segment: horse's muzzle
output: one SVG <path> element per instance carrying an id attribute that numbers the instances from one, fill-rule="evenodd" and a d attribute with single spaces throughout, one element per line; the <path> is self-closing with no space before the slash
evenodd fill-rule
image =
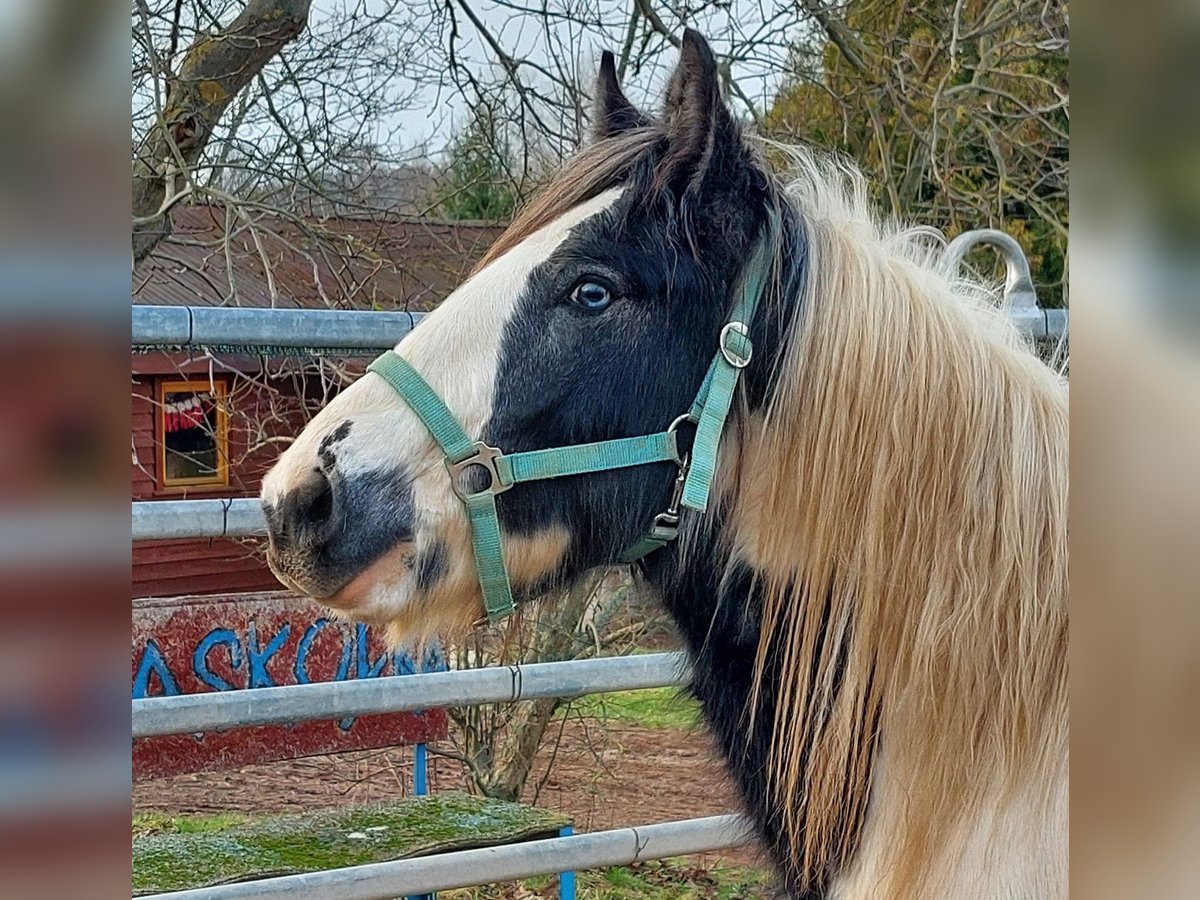
<path id="1" fill-rule="evenodd" d="M 414 520 L 410 484 L 400 472 L 377 472 L 343 478 L 315 468 L 274 502 L 262 501 L 269 539 L 267 558 L 271 569 L 286 586 L 317 599 L 329 598 L 391 550 L 413 540 Z"/>

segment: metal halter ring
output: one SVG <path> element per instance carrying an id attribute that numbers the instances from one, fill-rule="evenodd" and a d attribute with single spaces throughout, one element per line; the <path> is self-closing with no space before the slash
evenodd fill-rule
<path id="1" fill-rule="evenodd" d="M 672 421 L 666 430 L 668 433 L 675 432 L 679 426 L 685 423 L 695 423 L 690 412 L 678 416 Z"/>
<path id="2" fill-rule="evenodd" d="M 496 495 L 510 489 L 513 484 L 505 484 L 501 479 L 495 461 L 502 456 L 503 452 L 480 441 L 475 443 L 473 455 L 456 462 L 446 459 L 445 464 L 451 478 L 452 489 L 464 501 L 471 496 L 489 491 Z M 490 484 L 478 491 L 467 491 L 461 480 L 466 470 L 476 466 L 488 473 Z"/>
<path id="3" fill-rule="evenodd" d="M 748 328 L 746 324 L 740 321 L 730 321 L 721 329 L 719 340 L 719 349 L 726 361 L 735 368 L 740 369 L 748 365 L 752 357 L 753 349 L 748 339 Z M 746 339 L 746 351 L 743 357 L 728 346 L 727 342 L 730 334 L 735 332 Z"/>
<path id="4" fill-rule="evenodd" d="M 695 426 L 697 423 L 690 412 L 677 416 L 670 424 L 666 430 L 668 434 L 676 433 L 681 425 L 688 424 Z M 679 453 L 678 445 L 676 447 L 677 456 L 675 460 L 676 464 L 682 468 L 686 468 L 690 463 L 690 453 Z"/>

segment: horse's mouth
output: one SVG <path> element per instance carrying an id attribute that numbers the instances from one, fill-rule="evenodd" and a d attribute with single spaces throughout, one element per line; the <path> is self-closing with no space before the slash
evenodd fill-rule
<path id="1" fill-rule="evenodd" d="M 267 558 L 268 567 L 274 576 L 287 588 L 299 594 L 311 597 L 311 593 L 307 590 L 284 571 L 277 563 L 271 554 L 268 553 Z"/>
<path id="2" fill-rule="evenodd" d="M 266 551 L 266 561 L 271 572 L 285 587 L 301 595 L 314 599 L 320 599 L 320 590 L 314 582 L 306 583 L 295 572 L 296 568 L 287 557 L 276 552 L 273 546 Z"/>
<path id="3" fill-rule="evenodd" d="M 393 608 L 399 605 L 396 601 L 410 590 L 413 569 L 414 543 L 407 540 L 388 551 L 360 571 L 339 577 L 329 574 L 307 576 L 308 572 L 298 573 L 285 557 L 268 550 L 267 556 L 268 566 L 279 581 L 286 587 L 335 610 L 365 620 L 375 611 L 386 594 Z"/>
<path id="4" fill-rule="evenodd" d="M 410 541 L 398 545 L 380 557 L 337 589 L 323 596 L 313 598 L 330 608 L 367 623 L 383 623 L 391 620 L 415 589 L 414 564 L 415 544 Z"/>

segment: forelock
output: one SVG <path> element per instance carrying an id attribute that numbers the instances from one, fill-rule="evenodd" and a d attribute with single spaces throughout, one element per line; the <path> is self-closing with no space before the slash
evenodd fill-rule
<path id="1" fill-rule="evenodd" d="M 663 139 L 663 133 L 656 126 L 635 129 L 591 143 L 572 157 L 557 176 L 537 192 L 475 266 L 477 271 L 515 246 L 527 237 L 564 215 L 574 207 L 628 180 L 640 162 L 648 158 Z"/>

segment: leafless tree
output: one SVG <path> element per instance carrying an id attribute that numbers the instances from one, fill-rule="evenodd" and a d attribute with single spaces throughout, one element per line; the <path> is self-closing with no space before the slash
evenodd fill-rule
<path id="1" fill-rule="evenodd" d="M 393 116 L 409 107 L 420 84 L 423 35 L 399 0 L 336 0 L 313 7 L 309 0 L 133 0 L 133 248 L 135 263 L 145 258 L 171 231 L 172 210 L 180 201 L 216 203 L 236 211 L 242 223 L 252 223 L 255 210 L 294 214 L 297 219 L 311 212 L 384 209 L 374 202 L 363 203 L 360 188 L 383 169 L 396 168 L 423 155 L 394 131 Z"/>
<path id="2" fill-rule="evenodd" d="M 598 51 L 616 49 L 619 70 L 635 97 L 644 97 L 664 79 L 684 24 L 704 28 L 723 57 L 729 92 L 749 119 L 758 121 L 768 107 L 771 79 L 803 24 L 794 9 L 763 10 L 722 0 L 687 0 L 670 6 L 648 0 L 454 0 L 405 3 L 395 0 L 132 0 L 133 152 L 133 247 L 135 263 L 146 257 L 171 231 L 172 211 L 179 202 L 215 202 L 234 207 L 244 220 L 263 207 L 297 214 L 420 208 L 415 196 L 387 197 L 387 175 L 398 171 L 434 173 L 440 149 L 480 106 L 502 121 L 504 141 L 518 149 L 510 178 L 524 189 L 576 147 L 584 136 Z M 414 111 L 434 122 L 418 139 L 404 131 Z"/>

